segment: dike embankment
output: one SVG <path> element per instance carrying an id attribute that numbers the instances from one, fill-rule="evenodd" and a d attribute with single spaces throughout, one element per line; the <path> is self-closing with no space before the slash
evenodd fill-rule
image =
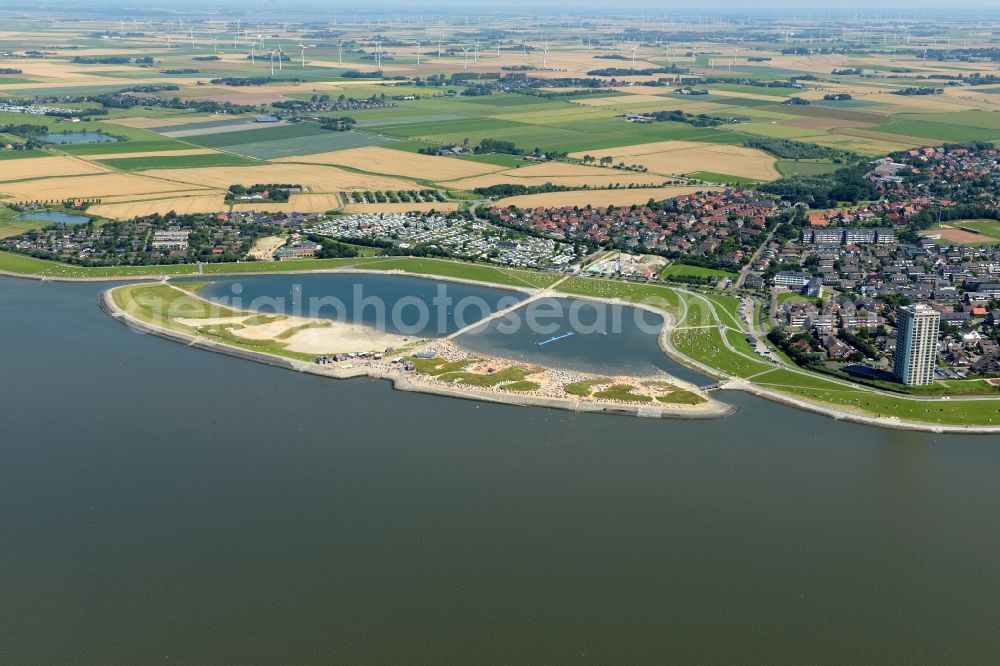
<path id="1" fill-rule="evenodd" d="M 514 393 L 469 386 L 456 387 L 401 370 L 360 365 L 348 368 L 330 366 L 294 360 L 266 353 L 243 349 L 182 332 L 154 325 L 137 318 L 116 305 L 110 289 L 99 294 L 99 307 L 109 316 L 138 332 L 153 335 L 191 347 L 298 372 L 339 379 L 366 377 L 391 381 L 395 389 L 477 401 L 511 405 L 540 407 L 587 413 L 653 418 L 708 419 L 722 418 L 734 414 L 739 408 L 710 399 L 698 405 L 659 403 L 629 404 Z"/>

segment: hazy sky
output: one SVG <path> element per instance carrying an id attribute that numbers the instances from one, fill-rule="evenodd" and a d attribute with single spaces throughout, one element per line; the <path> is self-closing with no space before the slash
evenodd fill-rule
<path id="1" fill-rule="evenodd" d="M 42 11 L 55 10 L 67 13 L 77 10 L 87 13 L 97 12 L 118 14 L 172 12 L 199 14 L 219 12 L 252 12 L 257 8 L 264 13 L 284 12 L 295 15 L 311 10 L 315 18 L 320 20 L 334 13 L 393 11 L 417 14 L 437 12 L 446 9 L 462 14 L 546 14 L 599 13 L 616 14 L 645 11 L 657 14 L 698 14 L 727 13 L 748 14 L 785 13 L 822 15 L 852 13 L 871 15 L 897 14 L 922 15 L 934 14 L 953 15 L 957 13 L 1000 15 L 1000 0 L 953 0 L 943 3 L 939 0 L 798 0 L 701 0 L 697 2 L 670 0 L 511 0 L 495 3 L 478 0 L 374 0 L 345 2 L 341 0 L 300 0 L 278 2 L 271 0 L 0 0 L 0 10 L 13 9 Z"/>

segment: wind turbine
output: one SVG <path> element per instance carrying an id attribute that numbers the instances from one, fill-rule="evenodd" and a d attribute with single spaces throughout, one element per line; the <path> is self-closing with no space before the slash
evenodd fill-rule
<path id="1" fill-rule="evenodd" d="M 277 50 L 278 49 L 273 49 L 275 50 L 270 51 L 269 55 L 270 61 L 270 73 L 272 77 L 274 74 L 274 55 Z"/>
<path id="2" fill-rule="evenodd" d="M 252 65 L 255 69 L 255 51 L 254 49 L 256 45 L 256 41 L 255 41 L 251 43 L 250 48 L 250 57 Z"/>
<path id="3" fill-rule="evenodd" d="M 470 50 L 470 47 L 462 47 L 462 49 L 464 53 L 464 69 L 468 69 L 468 54 Z"/>
<path id="4" fill-rule="evenodd" d="M 547 68 L 547 55 L 549 48 L 547 40 L 544 44 L 543 51 L 543 68 Z"/>
<path id="5" fill-rule="evenodd" d="M 304 55 L 305 50 L 307 47 L 300 42 L 298 45 L 300 49 L 301 65 L 304 70 L 306 66 Z"/>
<path id="6" fill-rule="evenodd" d="M 338 44 L 338 64 L 341 65 L 343 64 L 343 60 L 342 60 L 344 40 L 341 40 Z"/>
<path id="7" fill-rule="evenodd" d="M 421 48 L 421 42 L 417 41 L 416 44 L 416 66 L 418 70 L 420 68 Z"/>
<path id="8" fill-rule="evenodd" d="M 375 55 L 377 67 L 378 71 L 382 69 L 381 63 L 382 51 L 381 42 L 377 42 L 375 45 L 376 49 L 375 50 Z"/>
<path id="9" fill-rule="evenodd" d="M 636 58 L 636 54 L 639 44 L 636 44 L 632 47 L 631 52 L 631 61 L 632 67 L 634 70 L 635 66 Z"/>
<path id="10" fill-rule="evenodd" d="M 479 59 L 479 51 L 480 43 L 478 38 L 477 38 L 474 45 L 474 62 L 478 63 Z"/>

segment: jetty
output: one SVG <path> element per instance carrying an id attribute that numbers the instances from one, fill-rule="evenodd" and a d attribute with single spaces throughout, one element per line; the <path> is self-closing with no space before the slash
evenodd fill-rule
<path id="1" fill-rule="evenodd" d="M 574 332 L 568 332 L 561 335 L 551 337 L 543 341 L 536 343 L 538 347 L 539 346 L 543 346 L 548 344 L 574 335 Z"/>

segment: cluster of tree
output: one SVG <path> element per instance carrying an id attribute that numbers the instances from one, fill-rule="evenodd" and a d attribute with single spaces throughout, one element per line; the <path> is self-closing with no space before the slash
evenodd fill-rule
<path id="1" fill-rule="evenodd" d="M 515 155 L 524 155 L 525 151 L 517 146 L 512 141 L 484 138 L 472 151 L 477 154 L 497 153 Z"/>
<path id="2" fill-rule="evenodd" d="M 310 233 L 306 235 L 309 240 L 320 245 L 315 255 L 316 258 L 349 258 L 358 257 L 358 249 L 343 242 L 319 235 Z"/>
<path id="3" fill-rule="evenodd" d="M 319 125 L 322 129 L 334 131 L 348 131 L 354 128 L 357 122 L 354 118 L 346 116 L 343 117 L 333 118 L 324 117 Z"/>
<path id="4" fill-rule="evenodd" d="M 864 70 L 859 67 L 855 68 L 850 68 L 836 69 L 832 71 L 832 75 L 845 76 L 852 76 L 850 75 L 858 76 L 862 75 Z"/>
<path id="5" fill-rule="evenodd" d="M 723 76 L 709 76 L 696 79 L 687 79 L 691 84 L 715 84 L 736 85 L 773 88 L 793 88 L 798 87 L 794 79 L 778 80 L 764 80 L 741 77 Z"/>
<path id="6" fill-rule="evenodd" d="M 823 354 L 816 351 L 814 339 L 807 333 L 798 333 L 790 336 L 784 328 L 778 327 L 768 332 L 767 338 L 798 365 L 804 367 L 813 367 L 821 365 L 825 359 Z M 809 343 L 809 352 L 802 348 L 801 341 Z"/>
<path id="7" fill-rule="evenodd" d="M 160 73 L 165 74 L 195 74 L 200 73 L 200 70 L 193 68 L 177 68 L 173 69 L 160 70 Z"/>
<path id="8" fill-rule="evenodd" d="M 258 111 L 258 107 L 250 105 L 240 105 L 229 102 L 221 102 L 197 99 L 183 100 L 178 97 L 168 98 L 141 96 L 123 92 L 77 98 L 77 102 L 93 102 L 101 105 L 104 109 L 87 109 L 86 115 L 105 114 L 109 108 L 126 109 L 138 106 L 178 109 L 189 109 L 201 113 L 242 114 Z"/>
<path id="9" fill-rule="evenodd" d="M 955 61 L 968 62 L 972 60 L 990 60 L 996 62 L 1000 61 L 1000 47 L 986 47 L 982 48 L 927 49 L 909 49 L 908 54 L 921 58 L 926 58 L 941 61 Z"/>
<path id="10" fill-rule="evenodd" d="M 20 69 L 14 68 L 0 68 L 0 74 L 4 75 L 21 74 L 24 72 Z"/>
<path id="11" fill-rule="evenodd" d="M 596 163 L 603 167 L 611 167 L 624 170 L 628 170 L 640 172 L 645 172 L 649 170 L 641 165 L 626 165 L 622 160 L 618 164 L 614 164 L 614 158 L 610 156 L 605 156 L 598 158 L 588 154 L 583 156 L 582 161 L 585 165 Z"/>
<path id="12" fill-rule="evenodd" d="M 670 66 L 666 67 L 644 68 L 640 69 L 632 68 L 621 68 L 611 67 L 593 70 L 587 72 L 587 76 L 613 77 L 628 76 L 650 76 L 660 74 L 681 74 L 688 73 L 690 70 L 686 68 L 679 68 L 675 63 Z"/>
<path id="13" fill-rule="evenodd" d="M 817 144 L 787 139 L 767 137 L 752 137 L 746 141 L 745 146 L 765 151 L 782 159 L 830 159 L 835 163 L 840 163 L 860 157 L 853 153 Z"/>
<path id="14" fill-rule="evenodd" d="M 204 62 L 214 61 L 218 61 L 222 59 L 220 56 L 214 55 L 208 55 L 204 56 L 193 56 L 192 59 L 193 61 Z"/>
<path id="15" fill-rule="evenodd" d="M 810 101 L 800 97 L 796 96 L 792 96 L 781 103 L 787 105 L 809 105 Z"/>
<path id="16" fill-rule="evenodd" d="M 606 91 L 599 89 L 573 90 L 562 91 L 546 90 L 542 90 L 532 88 L 523 90 L 528 94 L 546 99 L 569 98 L 585 97 L 592 95 L 607 95 Z"/>
<path id="17" fill-rule="evenodd" d="M 647 114 L 659 122 L 674 122 L 685 123 L 695 127 L 713 127 L 731 122 L 726 119 L 705 114 L 691 114 L 679 110 L 659 111 Z"/>
<path id="18" fill-rule="evenodd" d="M 902 89 L 891 91 L 894 94 L 904 96 L 918 96 L 943 94 L 944 92 L 943 88 L 923 87 L 908 87 Z"/>
<path id="19" fill-rule="evenodd" d="M 369 72 L 362 72 L 351 69 L 352 70 L 347 70 L 341 74 L 342 78 L 360 79 L 377 78 L 383 78 L 383 72 L 380 70 Z"/>
<path id="20" fill-rule="evenodd" d="M 125 56 L 75 56 L 72 61 L 77 64 L 102 64 L 107 65 L 130 64 L 141 64 L 150 65 L 155 62 L 152 56 L 135 57 Z"/>
<path id="21" fill-rule="evenodd" d="M 24 123 L 15 125 L 11 124 L 4 125 L 0 125 L 0 133 L 4 133 L 11 134 L 26 138 L 42 136 L 49 132 L 49 127 L 46 125 L 40 125 Z"/>
<path id="22" fill-rule="evenodd" d="M 862 358 L 857 358 L 851 360 L 859 361 L 864 358 L 873 359 L 879 359 L 879 352 L 874 348 L 866 338 L 868 334 L 867 330 L 863 330 L 862 334 L 854 334 L 842 328 L 837 337 L 859 351 Z"/>
<path id="23" fill-rule="evenodd" d="M 144 93 L 151 94 L 169 91 L 175 91 L 179 90 L 179 86 L 170 84 L 153 84 L 151 85 L 138 85 L 124 88 L 119 91 L 120 94 L 137 93 Z"/>
<path id="24" fill-rule="evenodd" d="M 876 200 L 881 195 L 874 184 L 866 178 L 870 166 L 862 161 L 839 169 L 829 174 L 809 175 L 798 175 L 759 185 L 757 189 L 763 193 L 774 194 L 788 201 L 806 203 L 815 208 L 831 208 L 842 202 L 853 203 L 866 200 Z"/>
<path id="25" fill-rule="evenodd" d="M 263 76 L 261 77 L 228 77 L 213 79 L 209 82 L 214 85 L 223 85 L 235 87 L 257 86 L 261 86 L 273 83 L 297 83 L 302 82 L 302 79 L 297 77 L 280 77 Z"/>
<path id="26" fill-rule="evenodd" d="M 283 203 L 289 201 L 290 190 L 301 190 L 301 185 L 272 183 L 270 184 L 255 184 L 249 187 L 237 184 L 232 185 L 228 188 L 227 199 L 232 200 L 241 197 L 251 196 L 258 194 L 265 195 L 262 200 Z"/>
<path id="27" fill-rule="evenodd" d="M 478 195 L 486 197 L 498 197 L 498 198 L 531 194 L 554 192 L 569 191 L 577 189 L 569 186 L 559 185 L 548 183 L 541 185 L 537 185 L 529 186 L 521 184 L 500 184 L 492 186 L 475 188 L 474 191 Z"/>
<path id="28" fill-rule="evenodd" d="M 850 93 L 829 93 L 824 95 L 823 99 L 827 101 L 848 101 L 854 99 Z"/>
<path id="29" fill-rule="evenodd" d="M 1000 76 L 993 74 L 984 75 L 980 73 L 976 72 L 963 79 L 961 75 L 958 76 L 966 85 L 975 86 L 1000 84 Z"/>

